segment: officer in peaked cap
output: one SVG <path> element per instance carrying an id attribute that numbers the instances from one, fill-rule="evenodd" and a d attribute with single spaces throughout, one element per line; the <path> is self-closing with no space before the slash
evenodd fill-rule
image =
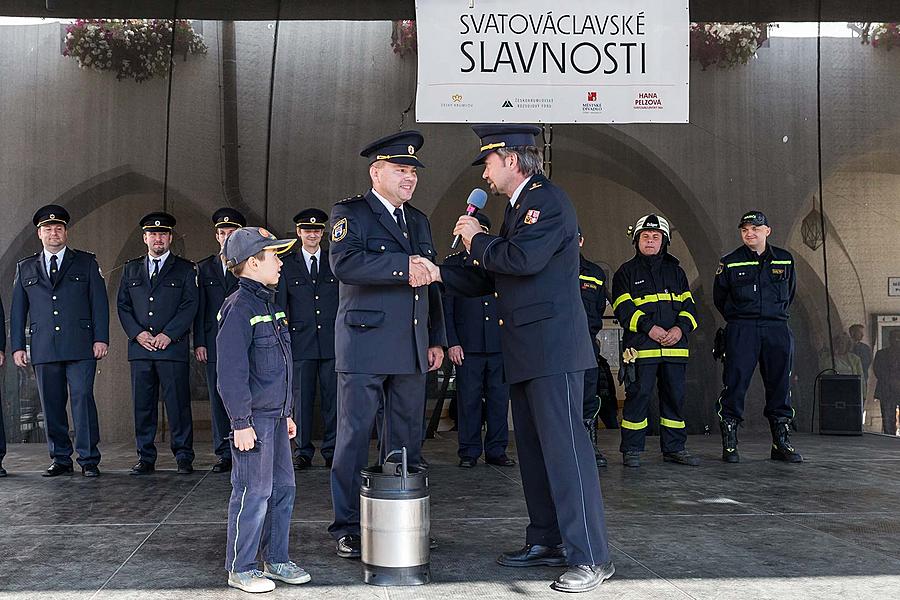
<path id="1" fill-rule="evenodd" d="M 413 263 L 416 255 L 434 259 L 435 252 L 428 217 L 410 204 L 417 182 L 417 169 L 423 167 L 416 154 L 425 140 L 418 131 L 406 131 L 386 136 L 368 145 L 360 154 L 368 159 L 372 187 L 367 193 L 335 204 L 331 217 L 330 265 L 340 284 L 340 298 L 335 324 L 335 352 L 338 381 L 337 436 L 331 478 L 334 520 L 328 530 L 337 541 L 337 555 L 346 558 L 360 557 L 359 489 L 361 469 L 366 466 L 369 440 L 380 404 L 385 406 L 385 428 L 391 430 L 382 439 L 382 449 L 408 448 L 410 464 L 421 464 L 422 424 L 427 372 L 441 367 L 446 340 L 440 294 L 437 285 L 429 285 L 426 267 Z"/>
<path id="2" fill-rule="evenodd" d="M 171 449 L 176 458 L 178 474 L 191 474 L 194 456 L 189 377 L 189 333 L 195 317 L 198 303 L 197 274 L 195 263 L 170 253 L 176 219 L 166 212 L 153 212 L 142 218 L 140 223 L 148 253 L 127 262 L 124 266 L 117 297 L 118 315 L 128 339 L 128 357 L 131 367 L 136 443 L 139 460 L 131 469 L 131 475 L 146 475 L 154 472 L 157 452 L 154 442 L 158 423 L 157 399 L 161 390 L 168 417 L 171 436 Z"/>
<path id="3" fill-rule="evenodd" d="M 510 395 L 523 488 L 530 519 L 523 549 L 504 553 L 497 559 L 502 566 L 569 566 L 552 584 L 555 589 L 568 592 L 591 591 L 615 572 L 610 558 L 599 479 L 591 442 L 581 420 L 585 370 L 597 366 L 579 286 L 579 253 L 576 212 L 565 192 L 543 175 L 543 160 L 534 140 L 540 130 L 532 125 L 476 125 L 472 128 L 482 141 L 474 165 L 484 165 L 483 178 L 490 184 L 492 192 L 507 198 L 504 222 L 497 236 L 483 232 L 475 217 L 460 217 L 453 233 L 460 235 L 471 257 L 465 266 L 442 266 L 431 274 L 444 282 L 447 293 L 474 297 L 496 292 L 505 373 Z"/>
<path id="4" fill-rule="evenodd" d="M 70 216 L 63 206 L 49 205 L 39 209 L 32 218 L 44 250 L 17 263 L 10 319 L 10 330 L 13 359 L 17 366 L 33 365 L 45 418 L 48 448 L 53 462 L 42 475 L 51 477 L 73 472 L 71 444 L 66 406 L 70 400 L 75 432 L 75 447 L 84 477 L 99 476 L 99 427 L 93 389 L 97 361 L 107 356 L 109 342 L 108 301 L 104 281 L 94 254 L 67 247 Z M 26 328 L 30 335 L 31 358 L 26 352 Z"/>
<path id="5" fill-rule="evenodd" d="M 198 308 L 193 327 L 193 338 L 195 358 L 206 365 L 207 385 L 211 408 L 213 449 L 218 459 L 211 470 L 216 473 L 229 472 L 232 466 L 230 445 L 227 439 L 230 431 L 230 422 L 216 386 L 216 367 L 217 363 L 216 336 L 218 332 L 218 314 L 226 297 L 237 289 L 237 278 L 226 268 L 224 258 L 221 253 L 222 246 L 231 233 L 246 225 L 246 219 L 240 211 L 229 207 L 223 207 L 213 212 L 212 221 L 216 240 L 221 251 L 200 261 L 197 266 L 198 274 Z"/>
<path id="6" fill-rule="evenodd" d="M 285 307 L 288 316 L 293 358 L 293 389 L 294 413 L 298 428 L 293 460 L 295 469 L 300 470 L 310 467 L 315 451 L 312 439 L 314 407 L 317 385 L 321 401 L 321 413 L 324 424 L 322 445 L 320 451 L 327 467 L 332 466 L 336 432 L 336 396 L 337 378 L 335 370 L 334 324 L 338 306 L 338 281 L 330 267 L 327 250 L 322 248 L 321 243 L 328 218 L 328 214 L 317 208 L 307 208 L 297 213 L 293 219 L 300 248 L 283 257 L 282 274 L 278 285 L 279 295 L 278 304 Z"/>

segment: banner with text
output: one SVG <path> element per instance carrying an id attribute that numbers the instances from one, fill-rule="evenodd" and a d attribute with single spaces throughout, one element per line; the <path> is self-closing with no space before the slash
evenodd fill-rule
<path id="1" fill-rule="evenodd" d="M 418 76 L 416 116 L 418 122 L 457 122 L 614 123 L 654 122 L 687 123 L 689 115 L 689 0 L 555 0 L 550 11 L 545 0 L 417 0 Z"/>

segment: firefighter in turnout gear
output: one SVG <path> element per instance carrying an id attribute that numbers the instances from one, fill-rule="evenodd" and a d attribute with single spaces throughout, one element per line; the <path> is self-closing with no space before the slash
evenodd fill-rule
<path id="1" fill-rule="evenodd" d="M 588 326 L 596 356 L 598 354 L 597 335 L 603 326 L 602 320 L 607 304 L 606 290 L 605 286 L 607 281 L 606 274 L 600 266 L 588 260 L 580 254 L 579 281 L 581 295 L 588 321 Z M 584 372 L 583 422 L 594 448 L 595 461 L 598 467 L 607 467 L 608 461 L 597 446 L 597 421 L 601 406 L 601 400 L 598 394 L 598 376 L 606 376 L 605 370 L 602 374 L 599 365 Z M 579 226 L 579 246 L 583 248 L 584 238 Z"/>
<path id="2" fill-rule="evenodd" d="M 665 461 L 694 466 L 700 461 L 685 450 L 686 426 L 682 416 L 685 392 L 686 366 L 689 355 L 687 335 L 697 328 L 695 304 L 684 271 L 675 257 L 668 253 L 670 230 L 668 220 L 653 214 L 640 218 L 629 234 L 636 249 L 635 256 L 620 267 L 613 277 L 613 310 L 624 331 L 624 352 L 635 360 L 635 378 L 626 382 L 626 398 L 623 410 L 621 445 L 624 466 L 639 467 L 648 425 L 648 411 L 654 384 L 658 384 L 660 403 L 660 443 Z"/>
<path id="3" fill-rule="evenodd" d="M 788 324 L 789 308 L 794 298 L 796 287 L 796 275 L 792 256 L 788 251 L 768 244 L 767 239 L 771 231 L 766 217 L 760 210 L 744 213 L 739 223 L 743 245 L 721 259 L 714 282 L 714 304 L 726 321 L 723 388 L 718 407 L 723 438 L 723 461 L 731 463 L 739 462 L 737 428 L 742 420 L 745 394 L 758 363 L 766 392 L 765 415 L 770 423 L 773 441 L 770 455 L 771 459 L 794 463 L 802 462 L 802 456 L 793 449 L 790 440 L 790 425 L 795 413 L 791 405 L 790 384 L 794 344 L 793 336 Z"/>

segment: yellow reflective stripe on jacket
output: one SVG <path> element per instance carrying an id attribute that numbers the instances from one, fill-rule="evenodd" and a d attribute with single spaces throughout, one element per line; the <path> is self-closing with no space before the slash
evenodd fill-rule
<path id="1" fill-rule="evenodd" d="M 744 262 L 729 263 L 724 266 L 731 268 L 745 266 L 757 266 L 760 264 L 759 261 L 748 261 Z"/>
<path id="2" fill-rule="evenodd" d="M 628 293 L 626 293 L 621 295 L 614 301 L 612 307 L 614 311 L 622 302 L 628 300 L 632 300 L 632 296 Z"/>
<path id="3" fill-rule="evenodd" d="M 272 315 L 258 315 L 250 318 L 250 325 L 252 326 L 262 322 L 272 322 L 273 320 Z M 275 314 L 274 319 L 281 319 L 286 318 L 286 314 L 280 311 Z"/>
<path id="4" fill-rule="evenodd" d="M 283 312 L 280 311 L 275 313 L 275 318 L 277 319 L 281 319 L 286 318 L 286 314 Z"/>
<path id="5" fill-rule="evenodd" d="M 648 422 L 646 418 L 640 422 L 633 422 L 623 419 L 621 423 L 621 427 L 626 429 L 635 430 L 639 430 L 648 427 Z"/>
<path id="6" fill-rule="evenodd" d="M 640 317 L 647 314 L 640 310 L 636 310 L 632 316 L 629 323 L 629 330 L 636 333 L 638 331 L 637 328 L 638 321 Z"/>
<path id="7" fill-rule="evenodd" d="M 685 348 L 661 348 L 663 349 L 637 350 L 637 359 L 672 357 L 689 357 L 689 350 Z"/>
<path id="8" fill-rule="evenodd" d="M 686 427 L 685 421 L 677 421 L 664 418 L 660 417 L 660 425 L 665 427 L 678 429 L 682 429 Z"/>
<path id="9" fill-rule="evenodd" d="M 770 264 L 777 265 L 788 265 L 792 264 L 792 260 L 774 260 L 770 262 L 772 263 Z"/>
<path id="10" fill-rule="evenodd" d="M 680 311 L 677 316 L 683 316 L 687 318 L 692 324 L 693 328 L 696 329 L 698 328 L 698 324 L 696 320 L 693 315 L 686 311 Z"/>
<path id="11" fill-rule="evenodd" d="M 683 302 L 689 299 L 693 300 L 692 294 L 689 290 L 681 294 L 673 294 L 672 299 L 676 301 Z"/>
<path id="12" fill-rule="evenodd" d="M 585 281 L 587 281 L 595 283 L 598 285 L 602 286 L 604 282 L 601 280 L 597 278 L 583 275 L 579 275 L 579 279 Z"/>
<path id="13" fill-rule="evenodd" d="M 646 296 L 634 299 L 635 305 L 640 305 L 648 303 L 661 301 L 664 300 L 673 300 L 672 294 L 668 293 L 660 293 L 656 294 L 650 294 Z"/>

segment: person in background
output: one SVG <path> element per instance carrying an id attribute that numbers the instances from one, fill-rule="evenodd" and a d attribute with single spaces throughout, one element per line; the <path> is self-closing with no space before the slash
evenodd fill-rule
<path id="1" fill-rule="evenodd" d="M 877 380 L 875 392 L 875 397 L 879 402 L 881 407 L 884 433 L 891 435 L 897 435 L 897 421 L 896 412 L 897 406 L 900 401 L 900 330 L 892 330 L 889 339 L 889 346 L 879 350 L 875 355 L 873 362 L 873 370 Z"/>

